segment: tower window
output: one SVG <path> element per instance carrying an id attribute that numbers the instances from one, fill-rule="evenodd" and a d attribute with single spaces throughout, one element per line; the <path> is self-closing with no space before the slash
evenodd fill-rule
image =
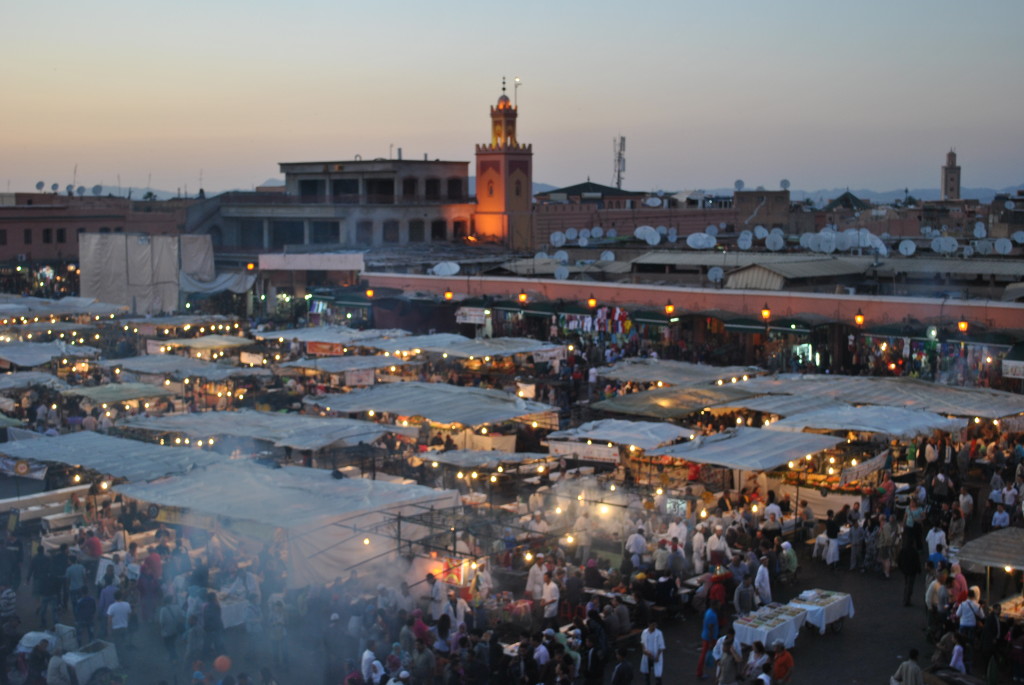
<path id="1" fill-rule="evenodd" d="M 487 190 L 488 194 L 489 197 L 493 197 L 494 193 L 494 185 L 493 181 L 489 181 L 488 184 Z"/>
<path id="2" fill-rule="evenodd" d="M 521 180 L 516 180 L 515 184 L 514 191 L 516 197 L 520 197 L 522 193 L 522 184 Z"/>

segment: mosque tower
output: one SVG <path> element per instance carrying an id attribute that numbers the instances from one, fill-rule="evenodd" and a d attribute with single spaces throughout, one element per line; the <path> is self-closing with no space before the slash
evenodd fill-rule
<path id="1" fill-rule="evenodd" d="M 941 200 L 959 200 L 961 188 L 961 168 L 957 163 L 956 152 L 952 149 L 947 153 L 946 164 L 942 167 L 941 190 Z"/>

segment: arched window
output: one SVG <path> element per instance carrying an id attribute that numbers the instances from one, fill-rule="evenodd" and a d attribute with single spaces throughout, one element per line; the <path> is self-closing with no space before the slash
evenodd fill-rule
<path id="1" fill-rule="evenodd" d="M 494 193 L 494 185 L 493 181 L 489 181 L 488 184 L 488 195 L 489 197 L 493 197 Z"/>
<path id="2" fill-rule="evenodd" d="M 520 197 L 522 193 L 522 184 L 521 180 L 516 180 L 515 185 L 514 191 L 516 197 Z"/>

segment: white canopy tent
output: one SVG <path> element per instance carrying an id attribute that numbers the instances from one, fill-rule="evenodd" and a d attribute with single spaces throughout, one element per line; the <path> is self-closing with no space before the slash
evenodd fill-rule
<path id="1" fill-rule="evenodd" d="M 542 453 L 524 453 L 472 450 L 453 450 L 451 451 L 432 452 L 418 456 L 427 461 L 433 461 L 464 469 L 494 469 L 499 466 L 508 467 L 513 467 L 523 464 L 551 461 L 551 455 Z"/>
<path id="2" fill-rule="evenodd" d="M 243 347 L 255 344 L 252 339 L 244 337 L 214 334 L 191 338 L 170 339 L 163 342 L 168 347 L 186 347 L 193 350 L 211 350 Z"/>
<path id="3" fill-rule="evenodd" d="M 465 359 L 483 359 L 489 357 L 506 357 L 518 354 L 543 354 L 546 359 L 564 356 L 565 346 L 545 342 L 530 338 L 503 337 L 471 339 L 460 335 L 448 333 L 438 333 L 426 335 L 382 340 L 363 340 L 358 342 L 358 346 L 393 352 L 397 354 L 427 352 Z"/>
<path id="4" fill-rule="evenodd" d="M 247 462 L 231 462 L 155 483 L 118 486 L 116 492 L 161 507 L 158 519 L 215 528 L 216 533 L 238 535 L 264 542 L 283 538 L 287 546 L 289 588 L 326 583 L 353 568 L 377 563 L 384 574 L 397 555 L 398 543 L 394 522 L 397 515 L 410 516 L 434 509 L 458 506 L 460 496 L 454 491 L 365 479 L 334 479 L 331 472 L 297 467 L 271 469 Z M 402 540 L 417 539 L 417 523 L 401 524 Z"/>
<path id="5" fill-rule="evenodd" d="M 764 396 L 741 398 L 716 405 L 712 409 L 742 409 L 780 416 L 786 416 L 819 409 L 834 409 L 849 406 L 843 403 L 816 396 L 794 395 L 764 395 Z"/>
<path id="6" fill-rule="evenodd" d="M 842 438 L 813 434 L 776 432 L 741 426 L 710 436 L 705 436 L 661 450 L 660 454 L 698 463 L 702 463 L 749 471 L 760 471 L 773 469 L 790 461 L 831 448 L 846 441 Z"/>
<path id="7" fill-rule="evenodd" d="M 96 348 L 84 345 L 72 345 L 59 341 L 38 343 L 26 342 L 15 342 L 0 344 L 0 362 L 6 362 L 6 367 L 15 366 L 29 368 L 40 366 L 50 363 L 55 358 L 60 359 L 68 357 L 97 357 L 100 351 Z"/>
<path id="8" fill-rule="evenodd" d="M 767 427 L 769 431 L 798 432 L 809 430 L 828 431 L 849 431 L 873 433 L 906 439 L 939 431 L 948 432 L 958 430 L 966 426 L 966 419 L 951 419 L 926 411 L 899 407 L 877 406 L 852 407 L 848 406 L 821 409 L 796 414 L 776 422 Z"/>
<path id="9" fill-rule="evenodd" d="M 143 383 L 126 382 L 95 386 L 75 386 L 63 391 L 61 395 L 82 397 L 98 404 L 110 404 L 120 402 L 158 397 L 167 397 L 175 395 L 172 391 L 166 388 Z"/>
<path id="10" fill-rule="evenodd" d="M 352 371 L 371 370 L 405 365 L 409 363 L 398 359 L 376 355 L 353 355 L 349 356 L 338 356 L 305 358 L 279 364 L 280 368 L 299 368 L 334 374 L 339 374 Z"/>
<path id="11" fill-rule="evenodd" d="M 0 453 L 11 458 L 42 462 L 55 462 L 88 468 L 100 473 L 134 482 L 148 481 L 169 475 L 186 473 L 197 467 L 211 465 L 226 460 L 223 456 L 199 449 L 163 446 L 139 441 L 112 437 L 89 431 L 83 431 L 59 436 L 9 442 L 0 444 Z"/>
<path id="12" fill-rule="evenodd" d="M 612 419 L 604 419 L 583 424 L 577 427 L 548 433 L 547 439 L 588 440 L 625 445 L 634 445 L 644 450 L 652 450 L 685 439 L 692 439 L 696 433 L 688 428 L 665 422 L 649 422 Z"/>
<path id="13" fill-rule="evenodd" d="M 668 385 L 685 385 L 711 383 L 718 381 L 732 382 L 733 377 L 739 381 L 747 379 L 763 371 L 756 367 L 727 366 L 721 367 L 678 361 L 643 358 L 632 358 L 619 361 L 609 366 L 597 368 L 598 376 L 614 380 L 653 383 L 660 381 Z"/>
<path id="14" fill-rule="evenodd" d="M 386 384 L 348 393 L 305 397 L 302 401 L 309 405 L 316 405 L 332 412 L 353 413 L 368 411 L 387 412 L 403 416 L 421 416 L 437 423 L 476 426 L 504 422 L 557 411 L 555 407 L 537 402 L 522 399 L 501 391 L 436 383 L 404 382 Z"/>
<path id="15" fill-rule="evenodd" d="M 155 354 L 120 359 L 102 360 L 97 364 L 109 368 L 120 369 L 136 374 L 169 377 L 176 379 L 191 378 L 203 378 L 210 381 L 220 381 L 234 377 L 272 377 L 272 372 L 268 369 L 247 366 L 241 367 L 229 366 L 173 354 Z"/>
<path id="16" fill-rule="evenodd" d="M 159 417 L 132 417 L 122 422 L 125 427 L 153 432 L 176 433 L 199 439 L 210 437 L 226 437 L 247 438 L 267 442 L 276 446 L 304 450 L 315 450 L 337 445 L 370 444 L 387 433 L 398 433 L 416 437 L 418 428 L 386 425 L 372 422 L 343 418 L 322 418 L 290 413 L 277 413 L 243 410 L 171 415 Z"/>
<path id="17" fill-rule="evenodd" d="M 276 340 L 283 342 L 296 340 L 303 343 L 319 343 L 347 345 L 351 344 L 355 345 L 361 340 L 404 337 L 410 334 L 406 331 L 399 329 L 372 329 L 362 330 L 354 329 L 344 326 L 318 326 L 299 329 L 286 329 L 266 331 L 254 331 L 254 337 L 258 340 Z"/>
<path id="18" fill-rule="evenodd" d="M 49 317 L 83 315 L 103 316 L 105 318 L 113 318 L 114 314 L 124 311 L 126 307 L 105 302 L 101 302 L 93 298 L 72 296 L 56 300 L 7 294 L 0 294 L 0 316 L 33 317 Z"/>
<path id="19" fill-rule="evenodd" d="M 49 373 L 26 371 L 0 374 L 0 392 L 23 390 L 35 386 L 41 386 L 56 390 L 64 390 L 69 386 L 61 379 Z"/>

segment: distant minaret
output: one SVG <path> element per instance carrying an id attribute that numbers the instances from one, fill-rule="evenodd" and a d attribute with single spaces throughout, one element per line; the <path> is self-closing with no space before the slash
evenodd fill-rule
<path id="1" fill-rule="evenodd" d="M 942 167 L 941 190 L 941 200 L 960 200 L 961 174 L 961 168 L 957 165 L 956 152 L 951 149 L 947 154 L 946 164 Z"/>

